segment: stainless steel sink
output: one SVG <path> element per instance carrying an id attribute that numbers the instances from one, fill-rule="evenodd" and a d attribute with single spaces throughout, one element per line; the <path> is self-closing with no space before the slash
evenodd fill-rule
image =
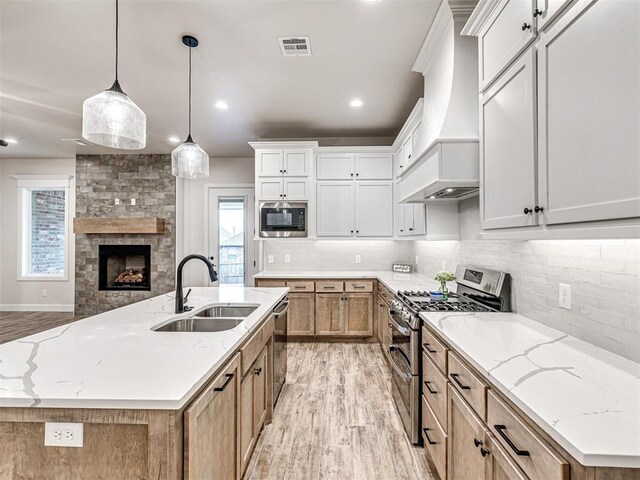
<path id="1" fill-rule="evenodd" d="M 152 329 L 152 330 L 162 332 L 219 332 L 232 329 L 241 324 L 245 318 L 255 311 L 259 306 L 253 305 L 239 304 L 241 305 L 216 305 L 195 313 L 192 317 L 179 319 L 166 323 Z"/>
<path id="2" fill-rule="evenodd" d="M 210 317 L 206 318 L 198 317 L 189 318 L 176 320 L 155 328 L 152 330 L 163 332 L 217 332 L 229 330 L 236 327 L 244 321 L 244 318 L 220 318 Z"/>

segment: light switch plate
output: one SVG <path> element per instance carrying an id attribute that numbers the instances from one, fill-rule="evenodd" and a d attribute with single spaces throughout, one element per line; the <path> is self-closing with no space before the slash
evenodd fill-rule
<path id="1" fill-rule="evenodd" d="M 133 206 L 137 205 L 136 204 L 136 200 L 135 198 L 131 198 L 130 200 L 130 204 Z"/>
<path id="2" fill-rule="evenodd" d="M 559 307 L 566 309 L 571 310 L 571 285 L 567 284 L 559 283 Z"/>
<path id="3" fill-rule="evenodd" d="M 83 447 L 83 423 L 65 423 L 45 422 L 45 433 L 44 444 L 45 446 L 68 447 L 73 447 L 78 448 Z"/>
<path id="4" fill-rule="evenodd" d="M 269 264 L 273 264 L 274 262 L 274 255 L 268 255 L 268 259 L 267 260 Z"/>
<path id="5" fill-rule="evenodd" d="M 285 255 L 284 258 L 284 262 L 285 264 L 289 264 L 291 259 L 290 255 Z"/>
<path id="6" fill-rule="evenodd" d="M 360 262 L 361 264 L 361 255 L 355 255 L 355 263 L 359 264 Z"/>
<path id="7" fill-rule="evenodd" d="M 118 198 L 116 198 L 114 202 L 114 203 L 116 206 L 120 205 L 120 199 Z"/>

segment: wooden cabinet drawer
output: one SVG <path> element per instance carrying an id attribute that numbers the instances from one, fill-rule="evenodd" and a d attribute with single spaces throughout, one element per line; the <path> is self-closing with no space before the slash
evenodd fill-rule
<path id="1" fill-rule="evenodd" d="M 340 293 L 344 291 L 344 282 L 330 281 L 328 282 L 324 281 L 322 282 L 316 282 L 316 292 L 336 293 Z"/>
<path id="2" fill-rule="evenodd" d="M 424 396 L 440 424 L 444 426 L 446 432 L 447 418 L 447 377 L 443 374 L 439 370 L 423 350 L 423 356 L 422 379 L 423 383 L 422 387 Z"/>
<path id="3" fill-rule="evenodd" d="M 461 362 L 461 361 L 455 354 L 450 351 L 448 359 L 449 371 L 448 375 L 451 383 L 454 387 L 469 404 L 478 416 L 484 420 L 486 417 L 486 397 L 487 385 Z"/>
<path id="4" fill-rule="evenodd" d="M 423 395 L 422 400 L 422 433 L 424 441 L 424 446 L 435 466 L 441 479 L 446 479 L 447 461 L 447 435 L 435 416 Z"/>
<path id="5" fill-rule="evenodd" d="M 497 441 L 490 433 L 486 433 L 484 441 L 485 447 L 490 451 L 490 455 L 485 457 L 487 464 L 488 478 L 492 480 L 530 480 L 518 466 L 514 460 L 510 457 Z"/>
<path id="6" fill-rule="evenodd" d="M 447 374 L 447 349 L 442 342 L 440 342 L 426 327 L 422 327 L 422 334 L 423 350 L 436 366 L 440 368 L 443 373 Z"/>
<path id="7" fill-rule="evenodd" d="M 507 451 L 529 478 L 534 479 L 557 480 L 569 480 L 569 465 L 541 438 L 521 420 L 516 413 L 493 393 L 489 390 L 488 394 L 487 417 L 487 423 L 497 442 Z"/>
<path id="8" fill-rule="evenodd" d="M 361 292 L 373 292 L 373 281 L 346 281 L 345 284 L 345 292 L 354 292 L 356 293 Z"/>
<path id="9" fill-rule="evenodd" d="M 285 287 L 287 283 L 283 280 L 265 279 L 256 279 L 256 286 L 263 287 Z"/>
<path id="10" fill-rule="evenodd" d="M 291 290 L 293 292 L 314 292 L 314 281 L 287 281 L 286 284 Z"/>
<path id="11" fill-rule="evenodd" d="M 241 370 L 243 375 L 247 372 L 273 333 L 275 325 L 273 314 L 262 327 L 255 332 L 240 350 L 241 356 Z"/>

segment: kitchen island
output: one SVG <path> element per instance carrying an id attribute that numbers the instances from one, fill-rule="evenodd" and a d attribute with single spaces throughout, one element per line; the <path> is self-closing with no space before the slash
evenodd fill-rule
<path id="1" fill-rule="evenodd" d="M 102 478 L 117 479 L 131 478 L 176 479 L 183 478 L 207 478 L 212 468 L 223 468 L 221 478 L 239 478 L 242 460 L 270 413 L 271 403 L 266 400 L 270 391 L 272 314 L 275 306 L 287 295 L 287 288 L 220 287 L 216 288 L 193 288 L 188 303 L 194 310 L 179 315 L 174 314 L 174 293 L 163 295 L 11 342 L 0 346 L 0 456 L 0 478 Z M 211 333 L 193 332 L 160 332 L 153 329 L 175 319 L 189 317 L 211 306 L 221 304 L 249 304 L 258 307 L 240 325 L 227 331 Z M 83 423 L 84 439 L 82 448 L 44 446 L 45 422 Z M 242 409 L 253 411 L 254 388 L 262 393 L 265 413 L 254 421 L 241 424 Z M 214 447 L 216 432 L 226 432 L 233 437 L 224 440 L 234 448 L 225 450 L 213 449 L 211 458 L 203 458 L 202 449 L 209 442 Z M 255 363 L 260 361 L 261 391 L 253 381 L 247 390 L 241 377 L 249 378 Z M 251 392 L 252 402 L 242 403 L 241 388 Z M 232 455 L 232 459 L 212 458 L 221 454 Z M 223 408 L 217 425 L 216 408 Z M 212 424 L 210 429 L 201 429 L 207 421 Z M 209 465 L 197 464 L 200 459 Z"/>

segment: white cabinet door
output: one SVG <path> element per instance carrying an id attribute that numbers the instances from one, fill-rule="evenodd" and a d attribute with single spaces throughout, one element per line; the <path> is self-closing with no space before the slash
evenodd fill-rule
<path id="1" fill-rule="evenodd" d="M 319 154 L 316 158 L 316 180 L 346 180 L 354 178 L 354 155 L 346 153 L 344 154 Z"/>
<path id="2" fill-rule="evenodd" d="M 284 168 L 283 163 L 283 150 L 259 150 L 256 152 L 257 172 L 257 176 L 282 176 Z"/>
<path id="3" fill-rule="evenodd" d="M 362 182 L 357 182 L 355 186 L 356 196 L 356 235 L 359 237 L 388 237 L 393 236 L 393 182 Z"/>
<path id="4" fill-rule="evenodd" d="M 396 154 L 394 156 L 395 173 L 396 177 L 398 177 L 402 174 L 403 170 L 403 157 L 402 148 L 400 148 Z"/>
<path id="5" fill-rule="evenodd" d="M 283 173 L 287 176 L 309 176 L 309 166 L 311 154 L 309 150 L 292 150 L 284 150 L 284 154 Z"/>
<path id="6" fill-rule="evenodd" d="M 354 197 L 353 192 L 354 182 L 318 182 L 316 185 L 317 205 L 316 226 L 316 235 L 319 237 L 346 237 L 353 236 L 354 232 L 353 221 Z"/>
<path id="7" fill-rule="evenodd" d="M 309 196 L 308 187 L 309 183 L 307 178 L 284 178 L 283 182 L 284 186 L 284 199 L 288 201 L 308 200 Z"/>
<path id="8" fill-rule="evenodd" d="M 393 175 L 393 159 L 391 154 L 356 154 L 355 167 L 356 179 L 361 180 L 391 180 Z"/>
<path id="9" fill-rule="evenodd" d="M 425 206 L 426 204 L 412 204 L 413 222 L 413 229 L 411 233 L 413 235 L 424 235 L 426 232 Z"/>
<path id="10" fill-rule="evenodd" d="M 417 125 L 414 128 L 411 135 L 412 141 L 412 161 L 415 161 L 415 157 L 421 153 L 425 147 L 423 144 L 423 138 L 422 121 L 419 121 Z"/>
<path id="11" fill-rule="evenodd" d="M 263 200 L 281 200 L 284 198 L 283 185 L 283 180 L 280 178 L 260 178 L 257 183 L 258 185 L 258 199 Z"/>
<path id="12" fill-rule="evenodd" d="M 412 234 L 413 224 L 414 224 L 413 215 L 414 214 L 413 205 L 409 204 L 398 204 L 398 236 L 408 236 Z"/>
<path id="13" fill-rule="evenodd" d="M 478 37 L 479 57 L 479 78 L 481 90 L 485 89 L 497 76 L 501 72 L 536 38 L 535 26 L 533 22 L 533 15 L 535 0 L 502 0 L 493 14 L 493 19 Z"/>
<path id="14" fill-rule="evenodd" d="M 534 14 L 537 18 L 537 24 L 538 30 L 543 30 L 550 24 L 552 20 L 558 16 L 566 6 L 570 4 L 573 0 L 537 0 L 537 6 Z"/>
<path id="15" fill-rule="evenodd" d="M 536 206 L 536 165 L 534 140 L 536 107 L 535 106 L 535 55 L 533 47 L 512 65 L 481 98 L 480 145 L 480 170 L 481 182 L 480 195 L 482 227 L 486 229 L 536 225 L 538 215 L 528 212 Z"/>
<path id="16" fill-rule="evenodd" d="M 412 156 L 413 158 L 413 139 L 411 135 L 404 141 L 402 147 L 402 151 L 403 155 L 401 165 L 402 170 L 405 171 L 410 165 L 413 161 Z"/>
<path id="17" fill-rule="evenodd" d="M 551 224 L 624 218 L 640 216 L 640 33 L 638 25 L 640 18 L 640 2 L 636 0 L 583 0 L 571 8 L 551 27 L 539 44 L 539 154 L 540 204 L 544 209 L 545 222 Z"/>

